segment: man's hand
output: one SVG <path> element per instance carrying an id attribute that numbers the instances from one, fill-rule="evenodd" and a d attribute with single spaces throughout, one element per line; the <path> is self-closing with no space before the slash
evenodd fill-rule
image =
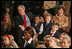
<path id="1" fill-rule="evenodd" d="M 22 30 L 23 32 L 25 30 L 24 26 L 20 25 L 19 26 Z"/>

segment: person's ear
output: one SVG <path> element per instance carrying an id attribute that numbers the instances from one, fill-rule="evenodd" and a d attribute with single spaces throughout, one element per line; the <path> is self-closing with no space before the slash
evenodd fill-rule
<path id="1" fill-rule="evenodd" d="M 71 46 L 71 42 L 69 42 L 69 46 Z"/>

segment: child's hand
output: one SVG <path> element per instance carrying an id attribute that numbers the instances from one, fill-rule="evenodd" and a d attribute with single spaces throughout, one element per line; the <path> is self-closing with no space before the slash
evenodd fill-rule
<path id="1" fill-rule="evenodd" d="M 25 30 L 24 26 L 20 25 L 19 26 L 22 30 L 23 32 Z"/>

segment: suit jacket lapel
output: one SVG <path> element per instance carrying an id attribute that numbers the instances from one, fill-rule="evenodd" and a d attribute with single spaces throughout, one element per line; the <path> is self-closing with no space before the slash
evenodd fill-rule
<path id="1" fill-rule="evenodd" d="M 24 21 L 21 15 L 19 15 L 20 17 L 20 24 L 23 25 L 24 24 L 23 21 Z"/>

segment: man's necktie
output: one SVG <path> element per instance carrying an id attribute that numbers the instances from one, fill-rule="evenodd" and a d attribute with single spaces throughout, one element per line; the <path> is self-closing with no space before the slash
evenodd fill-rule
<path id="1" fill-rule="evenodd" d="M 53 33 L 51 33 L 51 37 L 53 37 Z"/>
<path id="2" fill-rule="evenodd" d="M 25 14 L 24 16 L 24 25 L 25 29 L 27 26 Z"/>

